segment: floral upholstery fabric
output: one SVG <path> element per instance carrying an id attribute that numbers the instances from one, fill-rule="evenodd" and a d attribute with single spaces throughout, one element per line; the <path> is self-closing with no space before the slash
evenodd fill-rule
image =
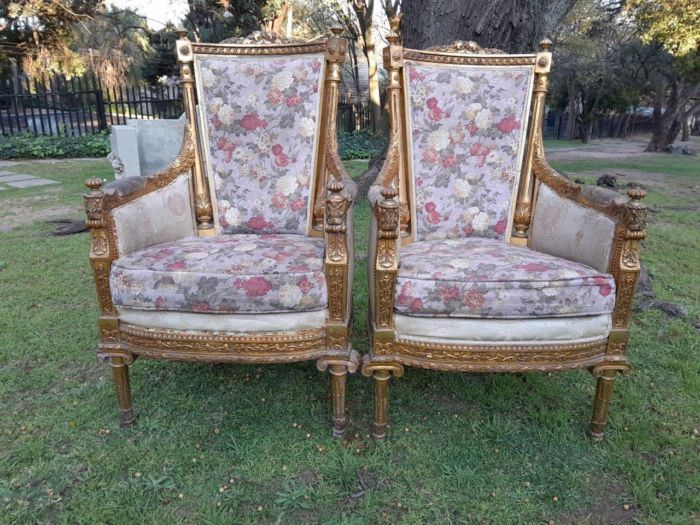
<path id="1" fill-rule="evenodd" d="M 221 233 L 306 233 L 309 203 L 314 170 L 314 153 L 319 115 L 319 87 L 324 59 L 321 54 L 270 58 L 210 57 L 198 58 L 198 79 L 199 98 L 206 122 L 205 139 L 211 162 L 210 177 L 215 191 L 218 222 Z"/>
<path id="2" fill-rule="evenodd" d="M 479 237 L 504 239 L 509 231 L 508 219 L 520 168 L 521 151 L 524 146 L 532 67 L 514 67 L 436 66 L 407 61 L 409 109 L 411 125 L 411 145 L 416 213 L 416 239 Z"/>
<path id="3" fill-rule="evenodd" d="M 113 300 L 116 306 L 147 310 L 218 313 L 256 313 L 322 310 L 327 304 L 327 291 L 323 266 L 324 256 L 324 240 L 297 235 L 265 234 L 240 234 L 215 237 L 190 237 L 153 246 L 117 259 L 112 265 L 110 284 Z"/>
<path id="4" fill-rule="evenodd" d="M 615 282 L 611 276 L 579 263 L 548 255 L 493 239 L 471 238 L 415 242 L 401 249 L 397 281 L 395 308 L 401 314 L 416 316 L 440 316 L 514 319 L 518 318 L 557 317 L 604 314 L 612 312 L 615 298 Z"/>

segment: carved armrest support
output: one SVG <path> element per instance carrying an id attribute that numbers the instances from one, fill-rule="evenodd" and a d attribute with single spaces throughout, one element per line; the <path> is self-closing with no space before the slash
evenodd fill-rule
<path id="1" fill-rule="evenodd" d="M 326 166 L 328 171 L 336 180 L 341 181 L 343 186 L 342 193 L 349 201 L 354 201 L 357 193 L 357 185 L 352 179 L 346 171 L 338 152 L 335 148 L 327 148 L 326 153 Z"/>
<path id="2" fill-rule="evenodd" d="M 640 201 L 647 194 L 642 188 L 631 188 L 627 193 L 629 198 L 624 205 L 625 212 L 622 218 L 622 223 L 618 228 L 618 237 L 615 248 L 612 268 L 617 288 L 615 306 L 613 316 L 613 330 L 627 329 L 637 281 L 640 270 L 639 244 L 646 236 L 646 220 L 648 207 Z"/>
<path id="3" fill-rule="evenodd" d="M 325 261 L 325 269 L 328 291 L 329 317 L 328 321 L 329 339 L 333 338 L 331 346 L 347 346 L 347 335 L 349 284 L 349 257 L 347 216 L 350 205 L 347 195 L 343 194 L 344 184 L 339 180 L 332 178 L 327 187 L 328 191 L 325 202 L 324 225 L 326 250 Z"/>
<path id="4" fill-rule="evenodd" d="M 91 236 L 90 253 L 90 263 L 94 278 L 100 311 L 99 325 L 101 336 L 101 350 L 105 350 L 110 344 L 115 345 L 119 342 L 118 323 L 109 285 L 109 278 L 112 262 L 117 256 L 113 225 L 103 210 L 103 202 L 105 194 L 102 190 L 103 181 L 96 177 L 91 177 L 85 183 L 90 191 L 84 196 L 85 208 L 87 217 L 86 224 Z"/>
<path id="5" fill-rule="evenodd" d="M 393 312 L 395 296 L 396 277 L 398 268 L 398 244 L 400 216 L 397 198 L 398 192 L 395 185 L 382 188 L 381 194 L 382 198 L 375 206 L 374 211 L 377 221 L 377 241 L 374 265 L 374 306 L 373 319 L 376 330 L 393 330 Z"/>
<path id="6" fill-rule="evenodd" d="M 401 145 L 398 128 L 391 135 L 386 157 L 381 169 L 373 185 L 374 186 L 379 186 L 383 188 L 388 188 L 392 186 L 399 187 L 400 183 L 401 159 Z M 401 229 L 402 234 L 407 232 L 410 219 L 410 211 L 406 202 L 399 202 L 399 210 Z"/>

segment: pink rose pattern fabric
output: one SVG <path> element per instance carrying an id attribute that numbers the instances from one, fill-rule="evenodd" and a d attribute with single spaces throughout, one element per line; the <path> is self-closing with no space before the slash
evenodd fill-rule
<path id="1" fill-rule="evenodd" d="M 615 283 L 613 277 L 584 265 L 492 239 L 480 238 L 466 238 L 415 242 L 401 249 L 397 281 L 395 308 L 398 313 L 414 316 L 435 316 L 507 319 L 576 316 L 612 313 L 615 299 Z"/>
<path id="2" fill-rule="evenodd" d="M 117 259 L 112 265 L 110 285 L 114 303 L 119 306 L 147 310 L 212 313 L 263 313 L 319 310 L 327 307 L 327 287 L 323 268 L 324 252 L 324 240 L 298 235 L 268 234 L 240 234 L 214 237 L 188 237 L 181 240 L 156 245 Z"/>
<path id="3" fill-rule="evenodd" d="M 311 184 L 314 167 L 314 146 L 316 138 L 320 85 L 323 55 L 307 55 L 282 58 L 202 58 L 199 71 L 200 103 L 204 108 L 207 127 L 208 146 L 220 228 L 221 233 L 306 233 Z"/>
<path id="4" fill-rule="evenodd" d="M 504 239 L 508 226 L 508 218 L 514 187 L 521 167 L 518 162 L 519 150 L 525 138 L 532 67 L 489 68 L 468 66 L 456 67 L 426 65 L 407 61 L 409 109 L 412 128 L 412 158 L 417 221 L 415 228 L 417 239 L 480 237 Z"/>

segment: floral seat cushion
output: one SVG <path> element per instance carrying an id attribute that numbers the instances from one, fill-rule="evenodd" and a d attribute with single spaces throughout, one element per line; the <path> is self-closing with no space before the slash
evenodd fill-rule
<path id="1" fill-rule="evenodd" d="M 153 246 L 117 259 L 112 265 L 110 284 L 113 300 L 116 306 L 146 310 L 219 313 L 264 313 L 320 310 L 327 306 L 327 290 L 323 265 L 324 257 L 324 240 L 297 235 L 269 234 L 264 235 L 242 234 L 207 238 L 190 237 Z"/>
<path id="2" fill-rule="evenodd" d="M 401 249 L 397 281 L 395 309 L 398 313 L 415 316 L 436 316 L 509 319 L 520 318 L 558 317 L 605 314 L 612 312 L 615 298 L 615 283 L 613 277 L 585 265 L 492 239 L 478 238 L 466 238 L 415 242 Z"/>

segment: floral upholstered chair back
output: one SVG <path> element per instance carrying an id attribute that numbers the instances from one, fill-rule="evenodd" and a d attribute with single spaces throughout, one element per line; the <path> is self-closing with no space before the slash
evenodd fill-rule
<path id="1" fill-rule="evenodd" d="M 219 48 L 211 45 L 212 54 L 203 53 L 195 56 L 195 64 L 202 145 L 213 203 L 215 226 L 220 234 L 253 233 L 285 233 L 308 234 L 311 230 L 313 187 L 320 133 L 322 94 L 325 61 L 322 49 L 310 53 L 266 56 L 260 55 L 251 56 L 217 53 Z"/>
<path id="2" fill-rule="evenodd" d="M 444 238 L 481 237 L 510 240 L 516 196 L 525 147 L 534 72 L 534 65 L 481 65 L 479 55 L 472 55 L 471 65 L 463 55 L 459 60 L 425 61 L 420 51 L 404 50 L 404 81 L 408 117 L 409 189 L 412 193 L 413 204 L 412 209 L 413 237 L 417 240 Z"/>

